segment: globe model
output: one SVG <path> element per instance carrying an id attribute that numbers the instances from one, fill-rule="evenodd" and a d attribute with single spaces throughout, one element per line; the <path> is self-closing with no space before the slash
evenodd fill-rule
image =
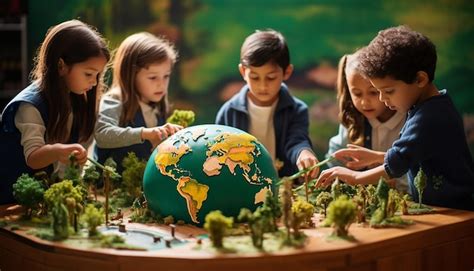
<path id="1" fill-rule="evenodd" d="M 275 193 L 278 176 L 269 153 L 255 137 L 239 129 L 218 125 L 200 125 L 183 129 L 161 143 L 151 155 L 144 173 L 144 192 L 150 209 L 164 216 L 172 215 L 176 220 L 183 220 L 188 223 L 202 224 L 206 215 L 212 210 L 221 210 L 224 215 L 237 217 L 242 207 L 254 210 L 264 202 L 267 192 Z"/>

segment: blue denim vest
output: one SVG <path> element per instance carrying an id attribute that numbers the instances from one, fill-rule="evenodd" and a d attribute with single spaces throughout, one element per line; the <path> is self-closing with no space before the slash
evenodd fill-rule
<path id="1" fill-rule="evenodd" d="M 0 204 L 14 203 L 15 201 L 12 193 L 13 191 L 12 186 L 20 175 L 24 173 L 32 174 L 36 171 L 41 171 L 39 170 L 34 170 L 27 166 L 22 146 L 20 142 L 21 138 L 21 133 L 16 127 L 14 121 L 15 115 L 21 102 L 26 102 L 31 104 L 38 109 L 46 126 L 48 112 L 46 102 L 41 95 L 36 84 L 31 84 L 9 102 L 2 113 L 0 125 L 0 147 L 1 151 L 0 160 Z"/>

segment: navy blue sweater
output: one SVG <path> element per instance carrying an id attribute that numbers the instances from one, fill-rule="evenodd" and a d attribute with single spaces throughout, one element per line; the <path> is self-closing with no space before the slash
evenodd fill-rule
<path id="1" fill-rule="evenodd" d="M 297 172 L 296 162 L 299 154 L 304 149 L 312 150 L 312 146 L 309 138 L 308 131 L 309 122 L 308 119 L 308 110 L 306 104 L 302 101 L 292 96 L 287 89 L 286 85 L 282 84 L 279 94 L 279 99 L 275 110 L 273 123 L 275 131 L 276 153 L 276 157 L 284 163 L 284 167 L 279 170 L 279 176 L 288 176 Z M 248 132 L 249 124 L 249 115 L 247 101 L 248 86 L 246 85 L 234 96 L 221 107 L 216 117 L 216 124 L 231 126 L 242 130 Z"/>
<path id="2" fill-rule="evenodd" d="M 430 98 L 414 106 L 408 113 L 408 118 L 401 132 L 401 136 L 386 153 L 385 160 L 385 170 L 392 177 L 399 177 L 408 171 L 409 185 L 409 191 L 416 202 L 418 199 L 418 194 L 413 182 L 420 166 L 428 177 L 427 186 L 424 191 L 422 201 L 426 204 L 459 209 L 474 210 L 474 170 L 473 161 L 466 140 L 462 119 L 446 91 L 442 90 L 439 95 Z"/>

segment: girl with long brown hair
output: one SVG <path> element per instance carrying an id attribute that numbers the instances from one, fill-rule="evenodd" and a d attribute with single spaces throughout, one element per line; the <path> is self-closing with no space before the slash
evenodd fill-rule
<path id="1" fill-rule="evenodd" d="M 110 91 L 105 94 L 100 104 L 99 115 L 95 131 L 96 146 L 95 153 L 99 162 L 103 162 L 111 156 L 118 165 L 118 172 L 122 171 L 121 162 L 128 152 L 134 152 L 138 158 L 147 160 L 151 154 L 152 148 L 162 140 L 180 130 L 182 126 L 164 123 L 169 113 L 168 98 L 168 87 L 172 69 L 177 57 L 177 53 L 171 43 L 163 38 L 157 37 L 149 33 L 141 32 L 127 37 L 118 48 L 113 63 L 113 81 Z"/>
<path id="2" fill-rule="evenodd" d="M 98 95 L 101 91 L 103 71 L 110 57 L 106 42 L 94 28 L 77 20 L 69 20 L 49 29 L 35 59 L 35 66 L 32 73 L 33 83 L 18 94 L 5 108 L 2 114 L 0 138 L 2 148 L 0 177 L 2 176 L 1 188 L 2 194 L 1 203 L 14 201 L 11 194 L 11 186 L 22 173 L 32 173 L 39 170 L 54 171 L 60 175 L 64 164 L 69 163 L 69 157 L 72 153 L 81 166 L 87 161 L 87 149 L 95 126 Z"/>

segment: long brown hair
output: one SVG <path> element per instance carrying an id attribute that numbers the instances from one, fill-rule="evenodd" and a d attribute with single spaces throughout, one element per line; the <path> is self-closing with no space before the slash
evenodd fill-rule
<path id="1" fill-rule="evenodd" d="M 364 146 L 364 124 L 365 120 L 363 115 L 356 108 L 352 101 L 347 81 L 347 72 L 357 72 L 357 52 L 352 55 L 345 55 L 340 59 L 338 67 L 337 92 L 337 98 L 339 109 L 339 117 L 341 124 L 348 130 L 348 143 Z"/>
<path id="2" fill-rule="evenodd" d="M 93 133 L 96 119 L 98 94 L 101 92 L 102 84 L 102 73 L 97 74 L 97 85 L 83 95 L 78 95 L 73 93 L 68 90 L 64 81 L 59 74 L 58 64 L 61 58 L 66 65 L 70 67 L 75 64 L 86 61 L 92 57 L 104 56 L 108 62 L 110 55 L 106 43 L 99 33 L 89 25 L 77 20 L 70 20 L 57 25 L 49 29 L 43 42 L 38 51 L 35 61 L 35 66 L 31 74 L 32 79 L 36 81 L 39 87 L 40 91 L 48 106 L 48 117 L 46 127 L 46 136 L 47 142 L 52 143 L 58 142 L 65 143 L 69 141 L 70 134 L 65 128 L 71 111 L 73 114 L 73 127 L 80 128 L 78 142 L 83 142 L 88 140 Z"/>
<path id="3" fill-rule="evenodd" d="M 140 97 L 135 82 L 137 73 L 141 68 L 145 68 L 152 64 L 159 63 L 163 63 L 164 61 L 171 60 L 172 65 L 176 62 L 177 54 L 172 44 L 164 38 L 158 37 L 146 32 L 140 32 L 127 37 L 120 45 L 114 57 L 113 66 L 113 81 L 110 95 L 120 99 L 123 105 L 119 123 L 122 126 L 132 122 L 136 113 L 139 109 L 139 102 Z M 169 114 L 168 95 L 165 95 L 157 104 L 160 116 L 165 117 Z"/>

